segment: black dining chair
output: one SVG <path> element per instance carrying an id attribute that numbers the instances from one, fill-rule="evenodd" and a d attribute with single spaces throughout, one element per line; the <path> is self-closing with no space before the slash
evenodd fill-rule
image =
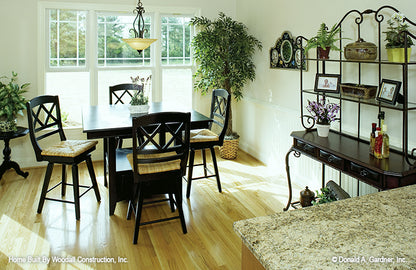
<path id="1" fill-rule="evenodd" d="M 180 218 L 183 233 L 186 234 L 187 232 L 182 205 L 182 179 L 186 172 L 186 166 L 189 149 L 190 127 L 190 113 L 174 112 L 161 112 L 137 117 L 132 119 L 133 133 L 133 153 L 126 155 L 133 169 L 134 179 L 134 195 L 129 202 L 127 219 L 130 219 L 133 211 L 135 214 L 135 229 L 133 239 L 133 244 L 137 244 L 138 235 L 140 226 Z M 141 222 L 141 216 L 143 205 L 164 201 L 169 201 L 172 212 L 175 210 L 175 205 L 178 210 L 178 215 L 176 216 Z M 144 198 L 157 194 L 168 194 L 168 198 L 157 200 L 152 200 L 144 202 Z"/>
<path id="2" fill-rule="evenodd" d="M 144 83 L 140 84 L 126 83 L 124 84 L 119 84 L 111 86 L 109 88 L 110 105 L 125 104 L 129 104 L 132 98 L 136 93 L 141 92 L 142 92 L 144 88 Z M 118 148 L 122 148 L 123 140 L 123 139 L 131 137 L 129 136 L 120 136 L 117 138 L 117 142 Z"/>
<path id="3" fill-rule="evenodd" d="M 129 83 L 120 84 L 114 85 L 109 87 L 109 105 L 125 104 L 129 104 L 133 96 L 137 93 L 143 91 L 144 87 L 144 83 L 139 84 Z M 106 160 L 107 160 L 108 139 L 104 138 L 103 142 L 104 142 L 103 152 L 104 160 L 104 186 L 108 186 L 107 177 L 108 171 L 107 164 Z M 117 149 L 123 149 L 123 140 L 131 138 L 128 134 L 124 136 L 118 136 L 116 139 Z M 119 150 L 119 154 L 123 155 L 127 151 L 123 150 Z M 124 158 L 125 154 L 123 157 Z"/>
<path id="4" fill-rule="evenodd" d="M 190 146 L 189 167 L 188 173 L 186 197 L 189 198 L 190 194 L 192 181 L 215 176 L 219 192 L 222 192 L 221 185 L 214 146 L 222 146 L 224 139 L 229 119 L 231 97 L 229 93 L 223 89 L 217 89 L 212 92 L 211 110 L 210 117 L 212 120 L 208 129 L 191 130 Z M 210 149 L 215 173 L 210 172 L 207 166 L 205 149 Z M 193 177 L 193 168 L 196 166 L 203 166 L 204 174 L 203 176 Z M 198 164 L 194 164 L 195 152 L 197 150 L 201 150 L 202 159 L 202 163 Z"/>
<path id="5" fill-rule="evenodd" d="M 47 161 L 48 163 L 37 211 L 41 214 L 45 199 L 46 200 L 56 201 L 66 203 L 70 203 L 75 205 L 75 216 L 78 221 L 80 218 L 80 203 L 79 199 L 90 190 L 93 189 L 98 203 L 101 199 L 91 158 L 91 152 L 95 150 L 97 141 L 83 140 L 67 140 L 63 130 L 59 100 L 58 96 L 45 95 L 36 97 L 26 103 L 29 130 L 31 142 L 34 149 L 37 161 Z M 73 186 L 74 200 L 72 201 L 47 197 L 46 194 L 60 185 L 62 186 L 61 192 L 61 196 L 65 197 L 67 185 Z M 92 186 L 79 185 L 78 164 L 84 161 L 85 160 L 91 180 Z M 57 184 L 48 190 L 54 164 L 62 164 L 62 180 Z M 72 172 L 73 184 L 66 183 L 66 165 L 72 166 Z M 50 144 L 46 147 L 42 148 L 40 145 L 40 141 L 46 138 L 53 140 L 57 137 L 58 143 Z M 86 189 L 81 195 L 79 191 L 81 187 Z"/>

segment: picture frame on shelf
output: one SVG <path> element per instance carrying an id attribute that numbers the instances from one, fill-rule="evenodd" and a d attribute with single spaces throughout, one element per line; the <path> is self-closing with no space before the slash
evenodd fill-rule
<path id="1" fill-rule="evenodd" d="M 317 92 L 339 93 L 340 89 L 339 84 L 340 86 L 340 75 L 338 74 L 325 74 L 317 73 L 315 78 L 315 82 L 314 91 Z"/>
<path id="2" fill-rule="evenodd" d="M 393 105 L 395 105 L 398 98 L 401 85 L 401 82 L 399 81 L 390 80 L 386 79 L 382 79 L 376 98 L 377 101 L 387 103 Z"/>

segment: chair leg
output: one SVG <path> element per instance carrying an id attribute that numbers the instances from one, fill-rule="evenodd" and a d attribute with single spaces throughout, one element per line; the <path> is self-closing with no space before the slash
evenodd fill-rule
<path id="1" fill-rule="evenodd" d="M 101 200 L 101 199 L 98 186 L 96 179 L 94 170 L 91 158 L 91 156 L 88 156 L 86 160 L 86 162 L 89 173 L 93 187 L 97 201 L 100 202 Z"/>
<path id="2" fill-rule="evenodd" d="M 185 235 L 187 232 L 186 224 L 183 211 L 182 202 L 182 188 L 181 181 L 178 181 L 180 182 L 176 184 L 176 188 L 175 195 L 176 206 L 178 210 L 181 223 L 183 232 Z"/>
<path id="3" fill-rule="evenodd" d="M 189 163 L 188 175 L 187 188 L 186 197 L 189 198 L 190 196 L 191 187 L 192 179 L 193 168 L 194 162 L 195 150 L 193 149 L 190 150 Z"/>
<path id="4" fill-rule="evenodd" d="M 42 188 L 40 200 L 38 206 L 37 213 L 41 213 L 44 203 L 50 180 L 53 169 L 54 164 L 52 163 L 48 163 L 47 168 L 45 175 L 43 186 Z"/>
<path id="5" fill-rule="evenodd" d="M 214 147 L 210 147 L 210 149 L 212 157 L 214 167 L 216 178 L 218 189 L 220 193 L 222 192 L 220 180 L 218 168 L 216 158 L 215 151 Z"/>
<path id="6" fill-rule="evenodd" d="M 133 197 L 131 199 L 130 197 L 128 208 L 127 216 L 127 220 L 129 220 L 131 219 L 131 215 L 133 211 L 135 202 L 135 198 L 139 197 L 138 196 L 138 193 L 140 185 L 141 184 L 136 184 L 138 185 L 134 185 L 133 189 L 134 189 L 133 193 Z"/>
<path id="7" fill-rule="evenodd" d="M 73 189 L 74 195 L 75 210 L 76 220 L 78 220 L 80 219 L 80 215 L 79 190 L 79 181 L 78 170 L 78 166 L 77 164 L 73 164 L 72 167 Z"/>
<path id="8" fill-rule="evenodd" d="M 174 212 L 175 210 L 175 202 L 173 198 L 173 194 L 171 193 L 169 193 L 168 196 L 169 196 L 169 200 L 171 209 L 171 212 Z"/>
<path id="9" fill-rule="evenodd" d="M 137 244 L 138 237 L 139 233 L 139 229 L 140 225 L 141 215 L 143 204 L 144 197 L 143 194 L 143 189 L 141 188 L 139 189 L 138 200 L 136 206 L 136 211 L 135 224 L 135 228 L 133 240 L 133 244 Z"/>
<path id="10" fill-rule="evenodd" d="M 109 139 L 105 138 L 103 140 L 103 157 L 104 165 L 103 163 L 104 173 L 104 186 L 106 187 L 108 186 L 107 179 L 107 159 L 108 161 L 107 153 L 108 145 L 107 147 L 108 140 Z"/>
<path id="11" fill-rule="evenodd" d="M 206 154 L 206 153 L 205 149 L 201 149 L 201 152 L 203 163 L 204 176 L 206 177 L 208 176 L 207 171 L 208 173 L 207 169 Z"/>
<path id="12" fill-rule="evenodd" d="M 66 184 L 67 186 L 66 181 L 67 176 L 66 173 L 66 165 L 64 164 L 62 164 L 62 186 L 61 193 L 62 197 L 64 197 L 66 193 Z"/>

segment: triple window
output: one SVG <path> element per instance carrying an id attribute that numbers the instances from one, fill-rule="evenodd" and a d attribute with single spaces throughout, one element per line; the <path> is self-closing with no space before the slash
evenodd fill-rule
<path id="1" fill-rule="evenodd" d="M 190 18 L 194 15 L 144 14 L 146 32 L 144 37 L 156 37 L 155 33 L 160 33 L 159 40 L 140 54 L 128 46 L 122 39 L 134 35 L 130 31 L 134 18 L 134 14 L 97 11 L 93 9 L 86 10 L 52 9 L 46 8 L 45 15 L 47 24 L 46 39 L 47 58 L 45 64 L 45 94 L 55 94 L 59 95 L 64 118 L 69 125 L 75 125 L 81 123 L 81 114 L 83 105 L 109 104 L 108 90 L 109 86 L 121 83 L 131 83 L 131 77 L 146 77 L 152 74 L 152 83 L 147 90 L 150 100 L 161 101 L 180 99 L 187 106 L 191 106 L 192 96 L 192 66 L 190 45 L 192 36 L 192 29 L 189 24 Z"/>

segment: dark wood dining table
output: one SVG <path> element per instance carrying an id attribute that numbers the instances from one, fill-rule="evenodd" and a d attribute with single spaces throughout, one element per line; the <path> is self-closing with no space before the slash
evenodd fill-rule
<path id="1" fill-rule="evenodd" d="M 102 137 L 105 151 L 104 156 L 104 162 L 107 162 L 108 172 L 109 204 L 109 215 L 113 215 L 116 207 L 117 202 L 128 199 L 131 194 L 131 187 L 128 183 L 132 182 L 131 169 L 124 155 L 130 150 L 117 149 L 117 137 L 132 134 L 132 117 L 137 115 L 131 116 L 127 105 L 107 105 L 87 106 L 83 108 L 82 117 L 83 132 L 87 134 L 87 139 L 98 139 Z M 185 112 L 191 112 L 191 129 L 207 128 L 212 119 L 190 108 L 186 108 L 179 102 L 154 102 L 150 104 L 149 113 L 176 111 Z"/>

